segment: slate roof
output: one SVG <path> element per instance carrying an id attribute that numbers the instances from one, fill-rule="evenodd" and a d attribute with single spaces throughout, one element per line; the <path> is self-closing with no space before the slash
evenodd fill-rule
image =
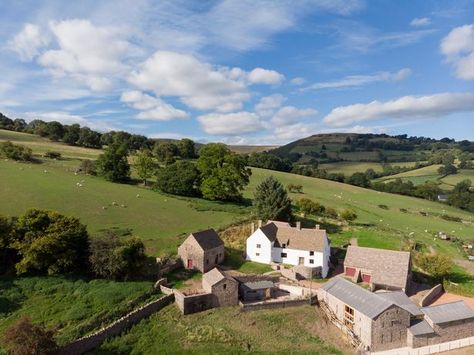
<path id="1" fill-rule="evenodd" d="M 435 332 L 434 331 L 431 327 L 426 320 L 418 320 L 409 328 L 408 329 L 412 334 L 416 336 L 429 334 L 433 334 Z"/>
<path id="2" fill-rule="evenodd" d="M 262 280 L 263 281 L 247 282 L 242 284 L 242 286 L 248 288 L 252 290 L 258 290 L 270 288 L 274 287 L 274 283 L 270 281 Z"/>
<path id="3" fill-rule="evenodd" d="M 474 312 L 464 301 L 460 300 L 455 302 L 421 308 L 421 310 L 425 315 L 428 318 L 435 324 L 440 324 L 455 321 L 469 319 L 471 318 L 474 319 Z"/>
<path id="4" fill-rule="evenodd" d="M 226 278 L 226 277 L 219 269 L 215 268 L 213 268 L 213 269 L 203 275 L 203 281 L 212 286 L 216 284 L 222 280 Z"/>
<path id="5" fill-rule="evenodd" d="M 344 263 L 344 267 L 354 267 L 356 268 L 370 270 L 372 283 L 401 288 L 406 288 L 408 277 L 410 270 L 410 252 L 386 250 L 381 249 L 360 247 L 352 245 L 348 247 Z"/>
<path id="6" fill-rule="evenodd" d="M 391 291 L 387 292 L 378 292 L 375 294 L 392 302 L 399 307 L 404 309 L 414 316 L 421 316 L 424 314 L 417 305 L 402 291 Z"/>
<path id="7" fill-rule="evenodd" d="M 326 238 L 327 240 L 326 230 L 291 227 L 287 222 L 269 221 L 266 225 L 260 228 L 261 230 L 271 242 L 275 242 L 274 246 L 282 248 L 284 243 L 285 248 L 300 250 L 315 251 L 323 251 Z"/>
<path id="8" fill-rule="evenodd" d="M 394 303 L 351 282 L 341 277 L 335 277 L 320 288 L 359 312 L 372 319 L 376 317 L 387 309 L 391 307 Z"/>
<path id="9" fill-rule="evenodd" d="M 193 233 L 189 236 L 192 236 L 200 246 L 203 250 L 208 250 L 213 249 L 222 245 L 224 245 L 224 243 L 217 234 L 214 229 L 209 229 L 207 230 Z"/>

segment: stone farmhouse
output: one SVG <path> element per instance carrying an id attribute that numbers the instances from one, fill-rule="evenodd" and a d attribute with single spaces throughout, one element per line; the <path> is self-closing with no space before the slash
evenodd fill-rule
<path id="1" fill-rule="evenodd" d="M 291 227 L 287 222 L 269 221 L 266 225 L 257 229 L 246 241 L 246 259 L 257 262 L 266 264 L 279 263 L 294 265 L 302 265 L 314 269 L 318 269 L 318 274 L 324 278 L 327 276 L 329 268 L 330 246 L 326 231 L 321 229 L 317 225 L 315 229 L 301 228 L 299 221 L 295 227 Z"/>
<path id="2" fill-rule="evenodd" d="M 181 259 L 183 264 L 186 269 L 196 269 L 204 273 L 212 269 L 224 261 L 224 253 L 225 255 L 224 243 L 213 229 L 209 229 L 207 230 L 193 233 L 188 236 L 178 249 L 178 254 Z"/>
<path id="3" fill-rule="evenodd" d="M 349 277 L 356 283 L 361 281 L 369 284 L 371 290 L 382 289 L 407 291 L 411 278 L 411 258 L 409 252 L 387 250 L 354 246 L 349 246 L 346 255 L 344 262 L 344 272 L 345 276 Z"/>
<path id="4" fill-rule="evenodd" d="M 373 293 L 341 277 L 335 277 L 320 288 L 317 292 L 319 304 L 330 320 L 345 333 L 360 350 L 379 351 L 408 347 L 415 348 L 427 345 L 439 344 L 445 342 L 474 336 L 474 312 L 462 301 L 436 306 L 420 308 L 408 298 L 403 291 L 381 291 Z"/>

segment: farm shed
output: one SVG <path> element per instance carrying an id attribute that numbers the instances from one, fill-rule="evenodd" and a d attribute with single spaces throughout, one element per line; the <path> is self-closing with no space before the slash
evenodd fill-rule
<path id="1" fill-rule="evenodd" d="M 224 261 L 224 243 L 213 229 L 209 229 L 207 230 L 190 234 L 178 249 L 178 253 L 186 269 L 196 269 L 204 273 L 212 269 Z"/>
<path id="2" fill-rule="evenodd" d="M 261 301 L 272 298 L 274 295 L 275 289 L 275 285 L 272 281 L 266 280 L 261 280 L 259 281 L 252 281 L 241 283 L 239 287 L 239 295 L 242 301 L 246 302 L 257 301 Z"/>

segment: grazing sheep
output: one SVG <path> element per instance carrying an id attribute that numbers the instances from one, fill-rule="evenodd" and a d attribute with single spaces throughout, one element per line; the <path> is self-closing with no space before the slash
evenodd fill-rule
<path id="1" fill-rule="evenodd" d="M 112 203 L 113 206 L 117 206 L 118 205 L 114 200 Z"/>
<path id="2" fill-rule="evenodd" d="M 46 170 L 42 171 L 45 173 L 48 173 L 48 171 Z"/>
<path id="3" fill-rule="evenodd" d="M 136 198 L 140 198 L 140 194 L 138 194 L 137 193 Z"/>
<path id="4" fill-rule="evenodd" d="M 102 206 L 102 209 L 105 210 L 108 208 L 106 206 Z"/>
<path id="5" fill-rule="evenodd" d="M 79 174 L 77 172 L 73 172 L 75 173 L 73 174 L 77 176 Z"/>
<path id="6" fill-rule="evenodd" d="M 122 209 L 123 208 L 126 208 L 127 206 L 123 204 L 121 204 Z"/>

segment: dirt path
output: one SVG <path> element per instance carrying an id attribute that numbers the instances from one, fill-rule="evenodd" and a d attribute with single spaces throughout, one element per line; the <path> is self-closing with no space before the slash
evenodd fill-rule
<path id="1" fill-rule="evenodd" d="M 358 246 L 358 242 L 357 238 L 351 238 L 350 240 L 350 244 L 353 246 Z"/>
<path id="2" fill-rule="evenodd" d="M 467 260 L 460 259 L 456 259 L 454 260 L 453 260 L 455 264 L 465 269 L 470 275 L 474 275 L 474 262 Z"/>
<path id="3" fill-rule="evenodd" d="M 467 305 L 469 305 L 474 311 L 474 298 L 461 296 L 449 293 L 443 293 L 435 302 L 430 305 L 430 306 L 443 304 L 457 301 L 461 300 L 465 301 Z"/>

